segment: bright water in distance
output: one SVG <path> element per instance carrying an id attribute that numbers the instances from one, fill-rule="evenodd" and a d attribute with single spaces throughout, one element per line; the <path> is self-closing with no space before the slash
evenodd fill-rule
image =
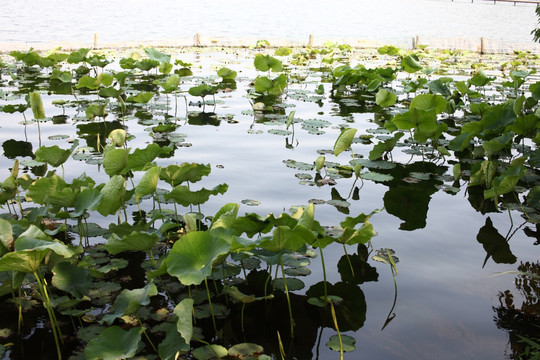
<path id="1" fill-rule="evenodd" d="M 346 355 L 346 359 L 368 358 L 377 359 L 504 359 L 509 335 L 496 327 L 494 307 L 499 307 L 499 292 L 514 290 L 513 275 L 494 276 L 497 272 L 516 270 L 518 264 L 497 264 L 490 259 L 484 264 L 486 252 L 476 238 L 479 231 L 489 217 L 501 235 L 522 223 L 518 213 L 513 214 L 513 228 L 507 213 L 482 214 L 472 209 L 464 185 L 458 194 L 451 195 L 439 190 L 430 196 L 425 226 L 409 231 L 400 230 L 402 220 L 383 211 L 370 218 L 378 235 L 372 239 L 373 249 L 388 248 L 394 249 L 398 258 L 397 301 L 392 313 L 396 316 L 385 329 L 381 331 L 394 300 L 394 285 L 389 265 L 368 260 L 379 274 L 378 280 L 360 285 L 366 299 L 367 307 L 365 324 L 358 331 L 346 333 L 357 339 L 357 351 Z M 212 164 L 212 173 L 199 186 L 210 188 L 225 181 L 230 187 L 224 195 L 212 198 L 202 209 L 205 214 L 214 214 L 223 204 L 248 199 L 261 201 L 258 207 L 241 206 L 240 214 L 254 212 L 261 214 L 288 212 L 291 206 L 306 204 L 311 199 L 330 200 L 332 188 L 345 198 L 353 185 L 352 179 L 340 179 L 335 186 L 302 186 L 294 175 L 300 171 L 286 167 L 282 160 L 290 159 L 311 163 L 318 157 L 317 150 L 331 149 L 340 131 L 338 126 L 346 124 L 358 128 L 360 133 L 375 127 L 372 113 L 355 113 L 344 117 L 339 115 L 339 105 L 327 98 L 319 104 L 285 99 L 302 119 L 318 118 L 332 122 L 322 135 L 311 135 L 297 123 L 293 139 L 267 133 L 271 126 L 256 122 L 253 116 L 244 111 L 252 108 L 245 96 L 249 81 L 256 75 L 249 68 L 254 54 L 248 51 L 235 55 L 234 51 L 226 57 L 223 53 L 181 54 L 177 58 L 195 63 L 196 75 L 206 76 L 223 64 L 237 71 L 243 79 L 234 93 L 217 95 L 217 99 L 223 101 L 214 108 L 218 116 L 232 115 L 236 123 L 221 122 L 219 126 L 197 126 L 182 122 L 180 129 L 192 146 L 177 148 L 172 158 L 158 160 L 160 166 L 187 161 Z M 349 217 L 384 207 L 383 198 L 390 188 L 365 180 L 358 199 L 351 202 Z M 31 124 L 23 132 L 22 117 L 0 113 L 0 124 L 3 136 L 2 143 L 9 138 L 31 142 L 33 150 L 39 148 L 37 128 Z M 42 126 L 43 145 L 66 148 L 71 145 L 48 137 L 52 135 L 66 134 L 75 139 L 79 123 L 72 118 L 65 124 Z M 513 254 L 521 261 L 536 261 L 538 257 L 531 250 L 533 241 L 520 228 L 509 242 Z M 98 182 L 107 182 L 108 176 L 97 167 L 70 160 L 65 177 L 69 183 L 84 170 Z M 316 218 L 324 225 L 336 225 L 346 216 L 333 206 L 326 204 L 316 206 Z M 129 121 L 129 133 L 135 136 L 128 146 L 144 148 L 152 139 L 146 130 L 149 125 L 137 124 L 135 118 Z M 326 264 L 335 264 L 344 255 L 342 246 L 332 245 L 326 249 Z M 329 352 L 324 345 L 328 336 L 333 335 L 333 330 L 325 327 L 320 359 L 337 358 L 338 354 Z M 60 114 L 63 110 L 50 105 L 50 101 L 64 96 L 46 97 L 47 116 Z M 334 265 L 329 268 L 328 281 L 334 285 L 342 280 Z M 0 161 L 3 179 L 7 176 L 13 160 L 3 157 Z M 321 280 L 320 258 L 312 261 L 313 278 Z M 371 147 L 355 145 L 355 153 L 365 156 Z M 406 163 L 409 156 L 396 150 L 394 160 Z M 301 84 L 291 84 L 290 90 L 302 88 Z M 179 113 L 185 110 L 184 104 L 180 100 Z M 74 110 L 68 109 L 68 116 L 74 117 Z M 189 106 L 190 111 L 201 110 L 195 106 Z M 327 155 L 328 160 L 336 160 L 333 156 Z M 355 247 L 349 247 L 350 253 L 355 252 Z M 287 142 L 294 144 L 286 148 Z"/>
<path id="2" fill-rule="evenodd" d="M 32 0 L 10 1 L 2 0 L 0 18 L 0 42 L 31 44 L 58 41 L 92 43 L 95 32 L 99 35 L 99 41 L 103 43 L 127 41 L 157 40 L 193 37 L 197 33 L 218 38 L 239 38 L 248 37 L 305 40 L 310 33 L 320 38 L 349 38 L 382 41 L 390 41 L 410 44 L 411 37 L 458 38 L 478 39 L 482 37 L 509 42 L 532 43 L 531 30 L 537 27 L 534 6 L 529 4 L 494 3 L 483 0 L 470 1 L 430 0 L 344 0 L 332 1 L 310 0 L 277 0 L 270 2 L 243 0 L 187 0 L 183 1 L 165 0 L 156 3 L 140 0 L 122 0 L 70 1 L 58 0 L 42 1 Z"/>

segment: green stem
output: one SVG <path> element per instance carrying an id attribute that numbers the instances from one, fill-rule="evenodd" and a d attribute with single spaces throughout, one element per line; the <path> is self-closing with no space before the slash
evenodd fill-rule
<path id="1" fill-rule="evenodd" d="M 343 360 L 343 345 L 340 331 L 338 326 L 336 312 L 335 314 L 335 309 L 332 301 L 330 301 L 331 308 L 331 312 L 334 323 L 334 325 L 336 329 L 338 337 L 340 352 L 340 360 Z"/>
<path id="2" fill-rule="evenodd" d="M 60 342 L 63 342 L 62 336 L 54 313 L 50 299 L 46 290 L 46 286 L 44 283 L 45 279 L 42 280 L 35 270 L 33 274 L 35 278 L 44 303 L 43 304 L 47 311 L 50 320 L 56 347 L 58 359 L 62 360 L 62 355 L 60 346 Z"/>
<path id="3" fill-rule="evenodd" d="M 317 245 L 318 245 L 321 257 L 322 268 L 323 272 L 324 290 L 325 299 L 326 299 L 328 295 L 327 286 L 327 279 L 325 263 L 324 258 L 323 251 L 322 246 L 321 248 L 318 238 L 317 240 Z"/>
<path id="4" fill-rule="evenodd" d="M 136 315 L 136 317 L 140 325 L 143 330 L 143 332 L 145 336 L 149 342 L 153 349 L 157 354 L 158 350 L 152 341 L 149 336 L 146 330 L 146 329 L 142 323 L 142 322 L 138 315 Z"/>
<path id="5" fill-rule="evenodd" d="M 354 277 L 355 275 L 352 263 L 349 256 L 347 251 L 346 246 L 347 245 L 343 244 L 342 243 L 346 257 L 349 264 L 352 275 Z"/>
<path id="6" fill-rule="evenodd" d="M 210 293 L 206 276 L 204 280 L 205 281 L 205 285 L 208 299 L 209 303 L 210 312 L 211 312 L 212 321 L 215 333 L 217 333 L 217 327 L 214 313 Z"/>
<path id="7" fill-rule="evenodd" d="M 40 124 L 40 120 L 38 119 L 36 119 L 38 130 L 38 135 L 39 147 L 41 147 L 41 135 Z"/>
<path id="8" fill-rule="evenodd" d="M 284 267 L 281 255 L 281 253 L 279 253 L 279 262 L 281 267 L 282 273 L 285 292 L 288 306 L 289 314 L 290 326 L 291 338 L 295 337 L 294 336 L 294 322 L 292 313 L 292 309 L 290 300 L 288 288 L 284 271 Z"/>

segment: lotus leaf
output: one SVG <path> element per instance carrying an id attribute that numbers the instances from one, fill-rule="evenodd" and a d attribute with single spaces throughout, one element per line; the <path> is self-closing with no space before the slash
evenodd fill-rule
<path id="1" fill-rule="evenodd" d="M 134 327 L 127 331 L 117 326 L 114 326 L 104 329 L 103 332 L 89 342 L 85 349 L 85 357 L 89 360 L 111 360 L 131 358 L 136 354 L 141 339 L 141 335 L 144 329 L 139 327 Z"/>
<path id="2" fill-rule="evenodd" d="M 192 231 L 183 236 L 181 241 L 177 241 L 173 246 L 166 259 L 167 271 L 171 276 L 176 276 L 183 285 L 198 285 L 207 277 L 211 275 L 212 271 L 213 262 L 223 255 L 228 253 L 230 249 L 230 244 L 220 238 L 213 236 L 211 232 L 199 231 Z"/>

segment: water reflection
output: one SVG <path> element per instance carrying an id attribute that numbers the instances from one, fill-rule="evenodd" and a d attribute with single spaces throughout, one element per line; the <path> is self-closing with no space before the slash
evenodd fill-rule
<path id="1" fill-rule="evenodd" d="M 509 342 L 511 354 L 511 358 L 534 358 L 532 355 L 523 357 L 527 350 L 527 343 L 525 339 L 540 344 L 539 340 L 540 328 L 540 262 L 521 262 L 517 269 L 519 273 L 514 282 L 518 295 L 514 297 L 514 293 L 510 290 L 499 292 L 499 307 L 492 307 L 495 312 L 495 322 L 499 328 L 506 330 L 509 335 Z M 528 350 L 535 350 L 538 355 L 540 346 L 536 347 Z"/>

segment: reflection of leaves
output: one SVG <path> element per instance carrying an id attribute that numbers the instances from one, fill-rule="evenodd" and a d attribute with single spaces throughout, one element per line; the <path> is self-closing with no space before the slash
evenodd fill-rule
<path id="1" fill-rule="evenodd" d="M 342 256 L 337 265 L 342 281 L 349 282 L 355 284 L 361 284 L 365 282 L 378 281 L 378 274 L 376 268 L 367 263 L 368 255 L 367 247 L 363 244 L 358 244 L 358 254 L 349 255 L 350 265 L 346 256 Z M 351 265 L 354 271 L 354 275 L 351 271 Z"/>
<path id="2" fill-rule="evenodd" d="M 405 183 L 401 180 L 414 172 L 427 172 L 435 174 L 443 174 L 446 168 L 427 163 L 414 163 L 406 166 L 397 166 L 389 172 L 393 176 L 395 180 L 389 184 L 390 188 L 384 196 L 384 205 L 387 212 L 399 218 L 405 222 L 400 225 L 401 230 L 413 230 L 426 227 L 426 218 L 431 195 L 437 191 L 436 185 L 441 184 L 434 179 L 427 180 L 416 183 Z"/>
<path id="3" fill-rule="evenodd" d="M 353 284 L 340 282 L 333 285 L 327 283 L 328 295 L 336 295 L 343 299 L 340 303 L 334 304 L 337 320 L 341 332 L 353 330 L 354 331 L 362 327 L 366 319 L 366 311 L 367 307 L 363 291 L 357 286 Z M 309 298 L 319 298 L 325 294 L 323 282 L 319 282 L 309 288 L 306 294 Z M 334 328 L 333 320 L 328 317 L 320 317 L 326 319 L 322 326 Z M 327 311 L 322 308 L 321 311 Z"/>
<path id="4" fill-rule="evenodd" d="M 490 256 L 497 263 L 514 264 L 517 259 L 512 253 L 506 239 L 501 235 L 493 225 L 491 219 L 487 216 L 485 225 L 479 230 L 477 237 L 477 241 L 483 245 L 483 247 L 487 254 L 486 258 L 483 265 L 484 266 Z"/>

